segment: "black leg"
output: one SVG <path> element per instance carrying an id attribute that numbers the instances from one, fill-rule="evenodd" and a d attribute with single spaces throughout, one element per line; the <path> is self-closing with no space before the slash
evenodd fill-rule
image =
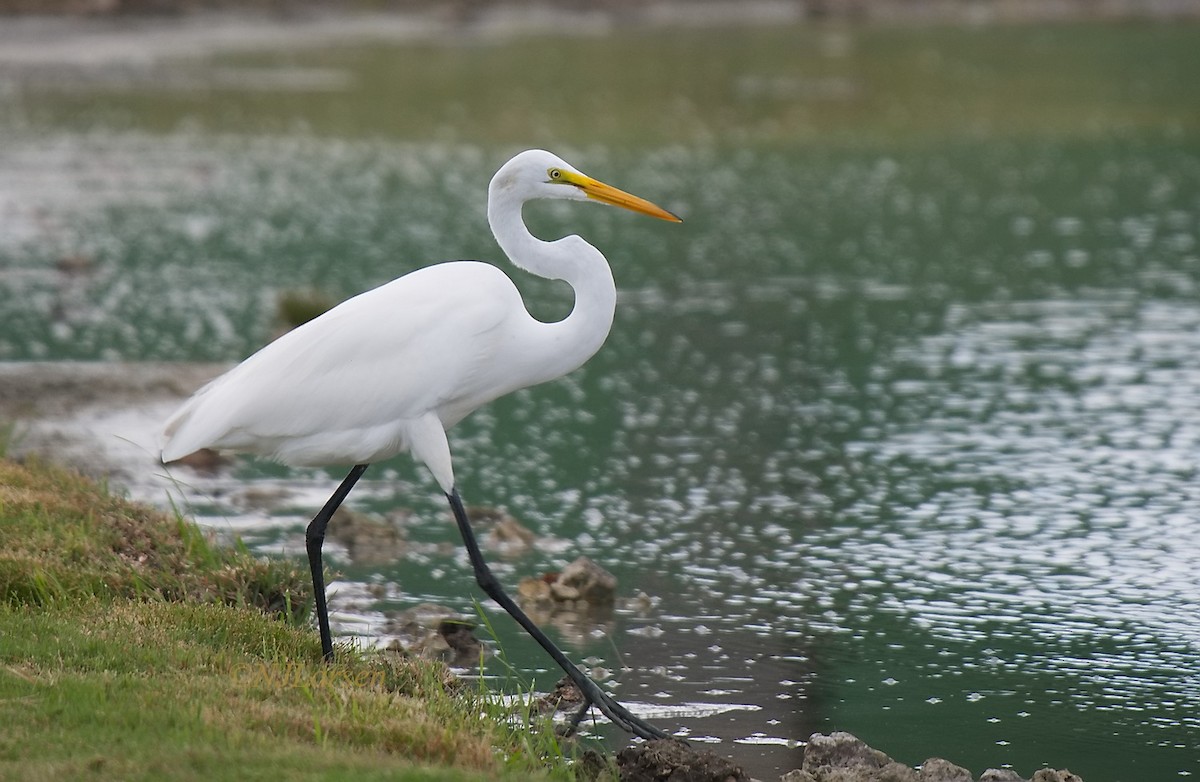
<path id="1" fill-rule="evenodd" d="M 644 739 L 669 738 L 669 734 L 630 713 L 573 664 L 563 653 L 505 592 L 490 570 L 483 558 L 458 491 L 455 487 L 447 496 L 469 556 L 477 583 L 484 592 L 503 608 L 534 638 L 580 689 L 586 701 L 577 719 L 572 720 L 571 728 L 576 727 L 590 704 L 595 706 L 617 726 Z"/>
<path id="2" fill-rule="evenodd" d="M 322 647 L 323 657 L 328 662 L 333 660 L 333 647 L 326 600 L 322 558 L 322 547 L 329 520 L 367 468 L 367 464 L 360 464 L 353 468 L 334 493 L 310 523 L 306 533 L 306 546 L 313 583 L 315 611 L 317 615 Z"/>
<path id="3" fill-rule="evenodd" d="M 562 733 L 566 737 L 573 736 L 584 719 L 591 709 L 591 702 L 586 702 L 573 714 Z"/>

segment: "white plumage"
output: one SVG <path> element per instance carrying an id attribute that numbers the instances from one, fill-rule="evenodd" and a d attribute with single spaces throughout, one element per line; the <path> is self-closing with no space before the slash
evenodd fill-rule
<path id="1" fill-rule="evenodd" d="M 352 298 L 276 340 L 198 391 L 164 426 L 161 458 L 168 463 L 202 448 L 250 452 L 292 465 L 356 465 L 309 526 L 306 538 L 323 653 L 330 660 L 333 650 L 325 598 L 321 548 L 329 519 L 370 463 L 407 451 L 430 470 L 450 502 L 479 584 L 535 638 L 583 691 L 586 699 L 623 727 L 647 738 L 666 735 L 623 708 L 579 671 L 506 594 L 484 563 L 455 484 L 446 430 L 479 407 L 511 391 L 550 380 L 576 369 L 599 349 L 611 328 L 617 296 L 608 262 L 598 250 L 576 235 L 549 242 L 534 238 L 521 219 L 522 204 L 535 198 L 593 199 L 676 222 L 679 218 L 652 204 L 586 176 L 548 152 L 533 150 L 516 155 L 493 176 L 488 191 L 488 221 L 500 246 L 515 265 L 531 273 L 568 282 L 576 294 L 572 313 L 560 322 L 542 323 L 528 313 L 517 288 L 503 271 L 488 264 L 467 260 L 425 267 Z"/>
<path id="2" fill-rule="evenodd" d="M 287 333 L 199 391 L 166 424 L 162 459 L 169 462 L 204 447 L 256 453 L 290 465 L 358 464 L 375 462 L 413 448 L 427 452 L 413 441 L 430 435 L 428 421 L 431 416 L 444 431 L 481 405 L 528 383 L 504 370 L 517 359 L 512 350 L 525 342 L 521 333 L 533 329 L 512 281 L 496 267 L 476 262 L 455 262 L 424 268 L 353 298 Z M 441 487 L 448 492 L 454 481 L 451 474 L 430 464 Z M 443 298 L 452 291 L 452 304 Z"/>
<path id="3" fill-rule="evenodd" d="M 204 447 L 249 452 L 297 466 L 372 463 L 407 450 L 430 468 L 442 489 L 449 492 L 454 482 L 444 432 L 478 407 L 514 390 L 550 380 L 577 368 L 601 346 L 612 323 L 616 289 L 604 255 L 576 235 L 548 243 L 531 236 L 520 217 L 521 204 L 535 198 L 594 198 L 670 219 L 678 219 L 654 206 L 592 180 L 549 153 L 535 150 L 521 153 L 499 170 L 489 186 L 489 221 L 499 243 L 516 265 L 541 276 L 566 280 L 576 292 L 576 304 L 570 316 L 558 323 L 541 323 L 528 314 L 517 288 L 503 271 L 489 264 L 465 261 L 445 263 L 421 269 L 354 297 L 277 339 L 196 393 L 165 425 L 161 457 L 168 463 Z"/>

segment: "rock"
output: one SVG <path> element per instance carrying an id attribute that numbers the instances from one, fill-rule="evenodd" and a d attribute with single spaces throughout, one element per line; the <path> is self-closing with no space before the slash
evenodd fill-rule
<path id="1" fill-rule="evenodd" d="M 602 779 L 606 782 L 616 778 L 618 774 L 614 759 L 590 748 L 583 751 L 577 761 L 574 769 L 575 779 L 581 782 L 598 782 Z"/>
<path id="2" fill-rule="evenodd" d="M 926 760 L 921 766 L 919 777 L 920 782 L 973 782 L 973 776 L 970 771 L 941 758 L 934 757 Z"/>
<path id="3" fill-rule="evenodd" d="M 485 541 L 487 547 L 505 556 L 513 556 L 523 554 L 533 548 L 536 540 L 535 534 L 507 512 L 497 508 L 482 506 L 473 506 L 467 509 L 468 517 L 476 524 L 489 528 L 489 533 Z"/>
<path id="4" fill-rule="evenodd" d="M 586 557 L 580 557 L 563 569 L 557 580 L 549 585 L 554 598 L 561 601 L 571 600 L 584 602 L 591 606 L 612 606 L 615 600 L 617 582 L 615 577 Z"/>
<path id="5" fill-rule="evenodd" d="M 894 761 L 884 766 L 876 775 L 873 779 L 877 782 L 921 782 L 921 778 L 916 769 L 899 762 Z"/>
<path id="6" fill-rule="evenodd" d="M 878 770 L 893 762 L 887 755 L 870 747 L 864 742 L 848 732 L 835 732 L 829 735 L 814 734 L 810 737 L 805 749 L 802 769 L 819 780 L 827 779 L 832 769 L 855 769 Z"/>
<path id="7" fill-rule="evenodd" d="M 483 652 L 482 644 L 473 634 L 474 625 L 454 619 L 444 619 L 437 624 L 436 632 L 454 654 L 454 660 L 467 662 L 478 661 Z"/>
<path id="8" fill-rule="evenodd" d="M 581 557 L 559 572 L 546 573 L 537 578 L 524 578 L 518 583 L 517 597 L 521 606 L 535 623 L 553 625 L 570 644 L 584 645 L 593 633 L 610 631 L 615 604 L 616 578 L 585 557 Z"/>
<path id="9" fill-rule="evenodd" d="M 397 636 L 397 640 L 403 651 L 414 656 L 442 661 L 452 665 L 476 665 L 484 651 L 483 645 L 473 634 L 474 622 L 449 608 L 428 603 L 424 603 L 388 618 L 385 628 L 386 633 Z"/>
<path id="10" fill-rule="evenodd" d="M 727 759 L 706 750 L 696 750 L 681 742 L 668 739 L 660 739 L 622 749 L 617 756 L 617 764 L 622 782 L 749 782 L 749 778 L 742 769 Z"/>
<path id="11" fill-rule="evenodd" d="M 1082 779 L 1068 770 L 1041 769 L 1033 775 L 1032 782 L 1082 782 Z"/>
<path id="12" fill-rule="evenodd" d="M 554 573 L 538 578 L 530 577 L 522 578 L 517 587 L 518 598 L 524 603 L 552 603 L 553 597 L 550 588 L 550 579 L 557 578 L 558 574 Z"/>
<path id="13" fill-rule="evenodd" d="M 336 511 L 330 520 L 327 535 L 346 547 L 350 559 L 357 564 L 379 564 L 394 561 L 405 551 L 407 544 L 403 531 L 397 524 L 371 515 L 351 510 L 343 506 Z"/>
<path id="14" fill-rule="evenodd" d="M 817 782 L 816 778 L 808 772 L 801 769 L 796 769 L 786 773 L 781 777 L 780 782 Z"/>
<path id="15" fill-rule="evenodd" d="M 579 610 L 611 609 L 615 603 L 616 587 L 616 578 L 586 557 L 580 557 L 559 572 L 547 573 L 538 578 L 523 578 L 518 585 L 518 596 L 541 609 L 560 608 Z"/>
<path id="16" fill-rule="evenodd" d="M 622 610 L 643 615 L 649 614 L 658 604 L 658 599 L 651 597 L 644 592 L 640 592 L 632 597 L 618 600 L 617 606 Z"/>
<path id="17" fill-rule="evenodd" d="M 567 676 L 563 676 L 556 684 L 554 690 L 541 697 L 534 702 L 534 708 L 539 713 L 547 713 L 559 711 L 573 711 L 584 703 L 584 697 L 579 688 Z"/>
<path id="18" fill-rule="evenodd" d="M 836 732 L 829 735 L 813 734 L 805 747 L 803 767 L 785 774 L 780 782 L 972 782 L 973 777 L 970 771 L 941 758 L 930 758 L 923 763 L 919 771 L 895 761 L 849 733 Z M 1081 778 L 1065 770 L 1042 769 L 1034 775 L 1032 782 L 1084 782 Z M 991 768 L 984 772 L 978 782 L 1026 782 L 1015 771 Z"/>

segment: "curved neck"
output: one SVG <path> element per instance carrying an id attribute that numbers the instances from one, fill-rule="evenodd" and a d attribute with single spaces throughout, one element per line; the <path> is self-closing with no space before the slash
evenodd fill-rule
<path id="1" fill-rule="evenodd" d="M 570 236 L 551 242 L 541 240 L 531 234 L 522 219 L 521 200 L 499 197 L 489 192 L 488 217 L 490 226 L 500 247 L 514 265 L 537 276 L 566 281 L 572 288 L 576 299 L 571 312 L 564 320 L 553 323 L 543 323 L 530 316 L 530 353 L 541 357 L 538 382 L 560 376 L 580 366 L 598 350 L 609 333 L 615 312 L 616 290 L 610 267 L 601 252 L 578 236 Z"/>

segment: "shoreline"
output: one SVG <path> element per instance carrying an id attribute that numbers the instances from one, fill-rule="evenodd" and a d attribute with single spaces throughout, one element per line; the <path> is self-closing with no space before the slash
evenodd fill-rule
<path id="1" fill-rule="evenodd" d="M 602 36 L 623 29 L 710 28 L 791 24 L 986 25 L 999 24 L 1200 20 L 1200 0 L 1055 0 L 998 0 L 970 3 L 947 0 L 753 0 L 744 3 L 734 0 L 666 1 L 645 4 L 622 0 L 579 1 L 564 9 L 548 3 L 511 1 L 493 5 L 466 0 L 448 4 L 419 0 L 392 3 L 382 12 L 374 5 L 280 2 L 251 5 L 217 3 L 200 7 L 188 2 L 130 3 L 123 6 L 118 0 L 67 0 L 54 4 L 0 0 L 0 71 L 54 67 L 89 68 L 105 66 L 150 67 L 164 60 L 210 57 L 217 54 L 358 43 L 415 43 L 441 40 L 491 42 L 532 35 Z"/>
<path id="2" fill-rule="evenodd" d="M 166 491 L 170 480 L 153 457 L 153 446 L 160 419 L 195 387 L 225 369 L 223 364 L 199 363 L 69 362 L 0 362 L 0 426 L 14 425 L 17 433 L 7 445 L 0 436 L 0 452 L 4 459 L 20 462 L 29 457 L 51 464 L 64 465 L 103 482 L 115 481 L 141 501 L 149 499 L 147 492 Z M 850 734 L 835 732 L 829 735 L 815 734 L 806 740 L 803 765 L 781 776 L 782 782 L 875 782 L 882 778 L 903 782 L 1025 782 L 1026 778 L 1009 769 L 988 769 L 980 776 L 938 756 L 924 761 L 918 769 L 898 762 Z M 644 771 L 684 771 L 683 779 L 710 779 L 704 775 L 718 768 L 735 780 L 750 780 L 735 760 L 724 759 L 731 747 L 722 747 L 718 754 L 709 751 L 663 752 L 652 743 L 616 753 L 621 780 L 642 780 Z M 1033 774 L 1032 782 L 1083 782 L 1077 775 L 1044 767 Z"/>
<path id="3" fill-rule="evenodd" d="M 162 506 L 164 496 L 175 485 L 154 456 L 158 429 L 172 409 L 196 389 L 228 367 L 217 363 L 33 361 L 29 362 L 0 362 L 0 435 L 0 453 L 11 459 L 37 458 L 77 470 L 88 477 L 114 482 L 138 499 Z"/>

